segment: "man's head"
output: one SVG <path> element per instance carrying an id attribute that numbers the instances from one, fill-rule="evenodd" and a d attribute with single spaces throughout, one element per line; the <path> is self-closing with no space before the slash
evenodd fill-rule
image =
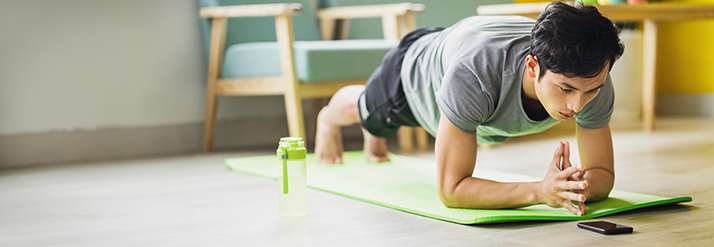
<path id="1" fill-rule="evenodd" d="M 608 19 L 602 16 L 595 7 L 578 5 L 574 7 L 561 2 L 552 2 L 539 16 L 531 33 L 530 55 L 527 59 L 526 63 L 528 75 L 535 78 L 535 90 L 538 98 L 551 116 L 557 119 L 562 119 L 570 117 L 581 110 L 587 103 L 595 97 L 603 85 L 614 62 L 622 55 L 624 48 L 618 37 L 619 29 Z"/>

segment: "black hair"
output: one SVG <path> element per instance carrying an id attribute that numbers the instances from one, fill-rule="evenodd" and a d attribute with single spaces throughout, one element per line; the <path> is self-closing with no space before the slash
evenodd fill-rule
<path id="1" fill-rule="evenodd" d="M 531 33 L 530 55 L 536 58 L 540 66 L 540 77 L 541 79 L 547 70 L 570 77 L 592 78 L 598 76 L 606 65 L 611 69 L 613 64 L 622 54 L 625 46 L 620 42 L 618 35 L 620 30 L 613 22 L 600 14 L 596 7 L 578 4 L 574 6 L 561 2 L 556 1 L 549 4 L 539 16 Z"/>

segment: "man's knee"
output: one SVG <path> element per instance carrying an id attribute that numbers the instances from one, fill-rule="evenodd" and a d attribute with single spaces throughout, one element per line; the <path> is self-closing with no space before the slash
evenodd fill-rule
<path id="1" fill-rule="evenodd" d="M 345 86 L 338 90 L 333 97 L 333 98 L 337 96 L 346 97 L 353 97 L 358 98 L 361 93 L 366 89 L 365 85 L 348 85 L 350 86 Z"/>
<path id="2" fill-rule="evenodd" d="M 335 93 L 328 104 L 323 110 L 327 110 L 332 122 L 339 125 L 350 125 L 355 123 L 359 123 L 360 119 L 359 117 L 358 100 L 365 87 L 364 85 L 350 85 L 342 88 Z"/>

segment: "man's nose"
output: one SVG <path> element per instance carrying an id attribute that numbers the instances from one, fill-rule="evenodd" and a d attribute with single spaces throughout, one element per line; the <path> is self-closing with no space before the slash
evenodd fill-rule
<path id="1" fill-rule="evenodd" d="M 584 102 L 585 98 L 583 94 L 580 94 L 576 93 L 569 101 L 567 106 L 568 106 L 569 109 L 576 113 L 581 111 L 584 105 Z"/>

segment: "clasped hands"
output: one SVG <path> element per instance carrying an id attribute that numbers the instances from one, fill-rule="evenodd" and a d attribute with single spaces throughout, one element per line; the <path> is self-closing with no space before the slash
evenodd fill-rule
<path id="1" fill-rule="evenodd" d="M 586 213 L 585 201 L 589 195 L 588 185 L 589 181 L 583 179 L 585 173 L 584 168 L 581 164 L 573 166 L 570 161 L 570 149 L 568 141 L 561 142 L 555 152 L 547 173 L 545 177 L 540 183 L 539 198 L 541 202 L 553 207 L 563 207 L 575 214 L 581 216 Z"/>

